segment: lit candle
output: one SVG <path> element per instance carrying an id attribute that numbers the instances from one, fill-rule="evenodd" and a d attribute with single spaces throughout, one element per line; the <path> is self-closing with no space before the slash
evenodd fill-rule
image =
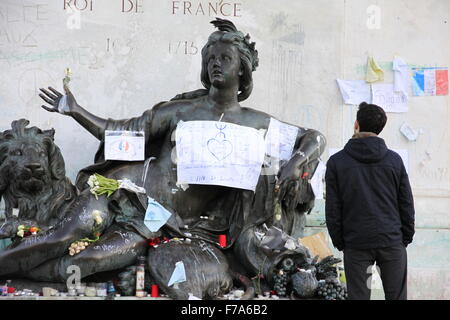
<path id="1" fill-rule="evenodd" d="M 222 248 L 225 248 L 227 245 L 226 235 L 219 235 L 219 243 Z"/>
<path id="2" fill-rule="evenodd" d="M 156 285 L 152 285 L 151 288 L 151 297 L 158 297 L 159 295 L 158 290 L 158 286 Z"/>

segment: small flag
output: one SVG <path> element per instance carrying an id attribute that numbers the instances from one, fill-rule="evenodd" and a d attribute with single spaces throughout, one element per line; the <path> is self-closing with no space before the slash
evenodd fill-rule
<path id="1" fill-rule="evenodd" d="M 413 96 L 435 96 L 448 95 L 448 68 L 413 68 Z"/>

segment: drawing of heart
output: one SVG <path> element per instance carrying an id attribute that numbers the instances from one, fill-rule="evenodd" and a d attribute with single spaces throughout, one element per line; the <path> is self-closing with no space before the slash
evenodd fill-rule
<path id="1" fill-rule="evenodd" d="M 208 139 L 207 146 L 208 150 L 217 160 L 221 161 L 230 156 L 233 151 L 233 146 L 231 142 L 227 140 L 218 140 L 213 138 L 209 140 Z"/>

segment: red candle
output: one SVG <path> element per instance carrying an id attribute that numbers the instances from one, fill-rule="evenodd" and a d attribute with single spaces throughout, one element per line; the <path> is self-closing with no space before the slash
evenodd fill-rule
<path id="1" fill-rule="evenodd" d="M 222 248 L 225 248 L 227 245 L 226 235 L 219 235 L 219 243 Z"/>
<path id="2" fill-rule="evenodd" d="M 158 286 L 156 285 L 152 285 L 151 288 L 151 297 L 158 297 L 159 295 L 158 290 Z"/>

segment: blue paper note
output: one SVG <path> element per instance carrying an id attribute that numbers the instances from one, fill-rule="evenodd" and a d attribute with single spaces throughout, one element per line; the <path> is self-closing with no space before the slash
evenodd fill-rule
<path id="1" fill-rule="evenodd" d="M 186 276 L 184 264 L 182 261 L 180 261 L 175 264 L 175 268 L 169 281 L 168 285 L 169 287 L 174 284 L 179 283 L 185 282 L 186 280 Z"/>
<path id="2" fill-rule="evenodd" d="M 171 216 L 172 214 L 167 210 L 160 204 L 155 200 L 149 197 L 148 198 L 148 205 L 144 219 L 144 223 L 149 230 L 153 232 L 157 232 L 167 221 Z"/>

